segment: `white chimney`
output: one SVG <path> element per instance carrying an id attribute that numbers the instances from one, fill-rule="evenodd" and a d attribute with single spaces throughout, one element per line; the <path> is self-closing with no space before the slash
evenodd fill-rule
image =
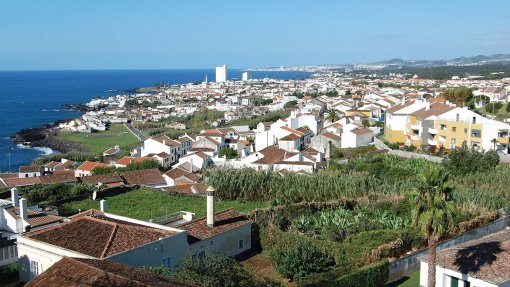
<path id="1" fill-rule="evenodd" d="M 430 108 L 430 103 L 427 102 L 425 108 L 425 109 L 427 112 Z"/>
<path id="2" fill-rule="evenodd" d="M 23 220 L 27 220 L 28 218 L 27 201 L 25 198 L 21 198 L 19 201 L 20 209 L 20 216 Z"/>
<path id="3" fill-rule="evenodd" d="M 16 208 L 17 207 L 19 206 L 19 194 L 18 189 L 14 187 L 14 188 L 11 189 L 11 200 Z"/>
<path id="4" fill-rule="evenodd" d="M 214 193 L 215 189 L 211 186 L 209 186 L 209 188 L 207 190 L 207 226 L 211 228 L 214 227 Z"/>
<path id="5" fill-rule="evenodd" d="M 100 200 L 100 211 L 102 212 L 106 212 L 107 210 L 107 204 L 105 199 L 101 199 L 103 200 Z"/>
<path id="6" fill-rule="evenodd" d="M 190 173 L 193 173 L 193 158 L 190 158 L 190 162 L 189 160 L 190 166 Z"/>

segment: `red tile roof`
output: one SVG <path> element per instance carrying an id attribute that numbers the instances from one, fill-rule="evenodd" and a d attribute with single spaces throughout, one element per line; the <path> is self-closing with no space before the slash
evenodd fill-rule
<path id="1" fill-rule="evenodd" d="M 41 181 L 39 177 L 30 177 L 26 178 L 8 178 L 2 179 L 9 188 L 21 186 L 29 186 L 41 183 Z"/>
<path id="2" fill-rule="evenodd" d="M 144 169 L 146 170 L 141 170 L 129 171 L 121 173 L 121 175 L 129 185 L 159 185 L 167 183 L 158 169 Z"/>
<path id="3" fill-rule="evenodd" d="M 195 174 L 185 170 L 181 168 L 175 168 L 165 173 L 167 176 L 175 180 L 176 179 L 183 177 L 185 177 L 191 180 L 192 181 L 197 182 L 201 179 L 200 178 L 199 176 Z"/>
<path id="4" fill-rule="evenodd" d="M 58 216 L 44 213 L 40 212 L 36 212 L 31 210 L 27 210 L 28 216 L 27 222 L 32 226 L 30 227 L 34 228 L 54 223 L 62 221 L 65 218 Z M 16 219 L 20 219 L 20 212 L 19 207 L 15 207 L 11 206 L 4 209 L 12 216 L 12 217 Z"/>
<path id="5" fill-rule="evenodd" d="M 353 133 L 357 135 L 367 134 L 369 133 L 373 133 L 373 131 L 367 128 L 361 128 L 359 129 L 351 130 L 351 133 Z"/>
<path id="6" fill-rule="evenodd" d="M 479 279 L 499 286 L 501 284 L 510 280 L 510 230 L 504 230 L 490 235 L 445 249 L 437 253 L 437 266 L 460 272 Z M 428 261 L 428 256 L 424 256 L 419 259 L 423 261 Z"/>
<path id="7" fill-rule="evenodd" d="M 75 258 L 64 257 L 41 274 L 26 284 L 25 287 L 58 287 L 62 286 L 71 287 L 108 287 L 112 286 L 139 287 L 178 287 L 193 286 L 188 284 L 177 281 L 169 277 L 158 275 L 152 272 L 107 260 Z"/>
<path id="8" fill-rule="evenodd" d="M 211 228 L 207 226 L 207 217 L 202 217 L 182 225 L 178 226 L 179 229 L 188 230 L 188 241 L 194 242 L 206 239 L 222 233 L 224 233 L 247 224 L 251 224 L 251 222 L 248 218 L 237 211 L 233 209 L 227 209 L 227 210 L 219 212 L 214 215 L 215 222 L 214 227 Z"/>
<path id="9" fill-rule="evenodd" d="M 116 164 L 123 165 L 127 165 L 133 163 L 139 163 L 143 162 L 147 160 L 153 160 L 152 158 L 148 157 L 134 157 L 124 156 L 116 162 Z"/>
<path id="10" fill-rule="evenodd" d="M 338 135 L 334 134 L 330 132 L 327 132 L 323 133 L 323 136 L 327 137 L 336 141 L 341 141 L 341 137 Z"/>
<path id="11" fill-rule="evenodd" d="M 77 170 L 88 171 L 90 172 L 91 171 L 95 168 L 98 167 L 109 167 L 109 165 L 103 163 L 97 162 L 86 161 L 78 167 Z"/>
<path id="12" fill-rule="evenodd" d="M 104 174 L 96 175 L 81 177 L 80 180 L 83 183 L 89 185 L 96 185 L 100 183 L 105 184 L 124 182 L 119 174 L 115 172 L 115 173 Z"/>
<path id="13" fill-rule="evenodd" d="M 174 235 L 175 233 L 167 230 L 154 228 L 133 223 L 109 218 L 96 211 L 93 217 L 90 212 L 76 216 L 70 218 L 70 221 L 59 225 L 31 233 L 27 233 L 27 237 L 50 244 L 98 258 L 103 258 L 138 247 L 162 238 Z"/>
<path id="14" fill-rule="evenodd" d="M 42 176 L 41 175 L 40 180 L 42 184 L 65 183 L 70 183 L 79 181 L 76 178 L 73 171 L 66 171 L 68 170 L 57 173 L 55 173 L 51 175 Z"/>

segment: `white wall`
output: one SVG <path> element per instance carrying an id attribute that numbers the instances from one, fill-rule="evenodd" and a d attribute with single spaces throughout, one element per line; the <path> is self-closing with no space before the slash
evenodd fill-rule
<path id="1" fill-rule="evenodd" d="M 470 286 L 483 287 L 489 287 L 508 286 L 507 283 L 500 285 L 495 285 L 481 280 L 473 277 L 468 276 L 459 272 L 443 268 L 439 266 L 436 266 L 436 286 L 450 286 L 451 281 L 451 277 L 459 278 L 459 287 L 463 287 L 465 286 L 463 281 L 467 281 L 470 282 Z M 427 286 L 428 282 L 428 266 L 427 262 L 420 262 L 420 286 Z"/>

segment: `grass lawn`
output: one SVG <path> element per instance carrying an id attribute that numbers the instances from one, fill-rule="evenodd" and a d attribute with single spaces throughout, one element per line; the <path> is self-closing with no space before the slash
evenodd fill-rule
<path id="1" fill-rule="evenodd" d="M 194 212 L 197 217 L 205 216 L 206 212 L 206 198 L 198 196 L 177 196 L 168 194 L 164 192 L 144 188 L 133 191 L 107 198 L 108 212 L 124 216 L 142 220 L 146 220 L 180 211 L 187 211 Z M 248 212 L 257 208 L 262 208 L 270 206 L 267 202 L 249 203 L 245 203 L 234 201 L 221 201 L 217 200 L 215 203 L 215 211 L 221 211 L 229 208 L 233 208 L 241 212 Z M 80 208 L 82 212 L 89 209 L 95 209 L 99 210 L 99 201 L 94 201 L 90 199 L 64 204 L 60 209 L 65 213 L 77 213 Z"/>
<path id="2" fill-rule="evenodd" d="M 400 280 L 387 285 L 387 287 L 419 287 L 420 273 L 421 272 L 417 271 L 405 277 Z"/>
<path id="3" fill-rule="evenodd" d="M 119 145 L 121 147 L 129 146 L 135 144 L 139 142 L 138 138 L 133 135 L 124 125 L 119 124 L 117 125 L 112 125 L 107 131 L 94 133 L 87 133 L 61 132 L 59 135 L 60 138 L 64 140 L 74 142 L 84 146 L 88 148 L 90 152 L 102 152 L 109 148 Z"/>

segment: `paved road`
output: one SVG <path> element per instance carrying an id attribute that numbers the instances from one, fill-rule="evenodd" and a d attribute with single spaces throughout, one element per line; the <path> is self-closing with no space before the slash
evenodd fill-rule
<path id="1" fill-rule="evenodd" d="M 137 129 L 130 123 L 124 123 L 124 124 L 129 131 L 142 141 L 143 141 L 147 138 L 146 137 L 141 131 Z"/>

